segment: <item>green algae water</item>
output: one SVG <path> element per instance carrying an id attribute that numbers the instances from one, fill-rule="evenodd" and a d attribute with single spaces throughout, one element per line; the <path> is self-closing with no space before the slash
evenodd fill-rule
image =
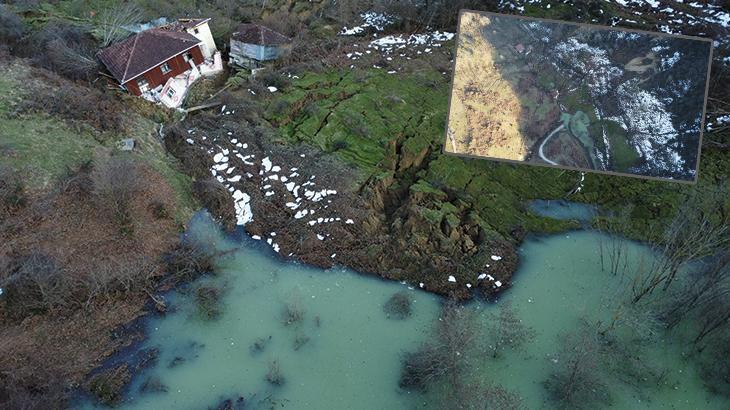
<path id="1" fill-rule="evenodd" d="M 127 391 L 122 409 L 196 409 L 215 408 L 224 400 L 242 397 L 246 408 L 337 409 L 372 409 L 433 408 L 431 393 L 406 392 L 398 387 L 403 352 L 415 350 L 427 337 L 440 312 L 440 299 L 403 284 L 384 281 L 342 269 L 322 270 L 276 260 L 268 250 L 248 241 L 241 243 L 226 239 L 209 219 L 199 216 L 193 220 L 188 234 L 224 252 L 215 275 L 201 279 L 186 289 L 167 296 L 175 311 L 148 323 L 148 337 L 141 348 L 159 348 L 159 355 L 154 365 L 137 373 Z M 565 334 L 586 319 L 609 321 L 620 292 L 622 279 L 601 269 L 601 250 L 610 240 L 626 246 L 627 264 L 634 265 L 653 257 L 647 247 L 587 230 L 540 238 L 529 238 L 519 251 L 522 262 L 511 289 L 495 303 L 473 302 L 467 308 L 479 310 L 479 321 L 508 301 L 525 324 L 534 329 L 534 337 L 520 350 L 508 351 L 498 358 L 485 357 L 477 377 L 497 383 L 519 394 L 525 408 L 555 408 L 542 384 L 563 360 L 558 353 Z M 729 404 L 705 390 L 692 362 L 686 359 L 689 348 L 666 336 L 657 343 L 637 343 L 634 351 L 663 374 L 659 383 L 637 385 L 617 377 L 606 376 L 606 387 L 612 398 L 611 409 L 727 409 Z M 195 300 L 202 286 L 222 288 L 220 314 L 216 320 L 206 320 Z M 382 305 L 396 292 L 406 292 L 412 303 L 412 316 L 402 320 L 387 319 Z"/>

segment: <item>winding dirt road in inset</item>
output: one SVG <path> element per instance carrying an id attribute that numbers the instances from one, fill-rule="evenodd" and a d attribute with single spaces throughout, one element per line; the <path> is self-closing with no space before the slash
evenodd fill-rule
<path id="1" fill-rule="evenodd" d="M 545 145 L 549 140 L 552 136 L 564 128 L 564 124 L 562 124 L 559 126 L 549 134 L 547 136 L 540 145 L 539 147 L 538 154 L 541 159 L 548 163 L 552 165 L 560 165 L 544 156 L 543 149 Z"/>

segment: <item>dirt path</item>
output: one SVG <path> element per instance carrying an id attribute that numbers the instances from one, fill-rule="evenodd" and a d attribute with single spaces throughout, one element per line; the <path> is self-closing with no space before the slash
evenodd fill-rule
<path id="1" fill-rule="evenodd" d="M 543 149 L 545 145 L 549 140 L 552 136 L 564 128 L 564 124 L 562 124 L 559 126 L 546 136 L 542 143 L 540 144 L 538 152 L 539 157 L 546 162 L 552 165 L 559 165 L 559 164 L 549 159 L 544 155 L 543 150 Z"/>

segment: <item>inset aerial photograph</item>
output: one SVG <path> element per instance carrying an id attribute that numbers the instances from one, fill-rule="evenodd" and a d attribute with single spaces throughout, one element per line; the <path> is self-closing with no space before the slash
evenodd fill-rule
<path id="1" fill-rule="evenodd" d="M 455 67 L 445 147 L 445 152 L 497 159 L 684 181 L 696 180 L 711 45 L 711 40 L 639 32 L 487 13 L 466 11 L 461 14 Z"/>

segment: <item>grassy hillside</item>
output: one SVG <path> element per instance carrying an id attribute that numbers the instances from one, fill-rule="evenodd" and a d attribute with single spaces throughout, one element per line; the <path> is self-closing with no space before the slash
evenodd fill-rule
<path id="1" fill-rule="evenodd" d="M 157 136 L 158 125 L 130 109 L 123 112 L 124 131 L 101 131 L 81 121 L 68 120 L 43 110 L 44 99 L 57 83 L 64 87 L 67 82 L 40 70 L 31 68 L 21 62 L 17 61 L 0 67 L 0 148 L 4 163 L 21 173 L 28 189 L 36 193 L 41 193 L 50 189 L 61 179 L 71 175 L 84 165 L 92 161 L 96 153 L 116 150 L 117 142 L 124 138 L 133 138 L 136 144 L 134 155 L 160 173 L 176 192 L 176 218 L 181 225 L 187 221 L 197 207 L 190 191 L 190 178 L 181 172 L 174 158 L 168 155 Z M 79 95 L 81 99 L 94 97 Z"/>

